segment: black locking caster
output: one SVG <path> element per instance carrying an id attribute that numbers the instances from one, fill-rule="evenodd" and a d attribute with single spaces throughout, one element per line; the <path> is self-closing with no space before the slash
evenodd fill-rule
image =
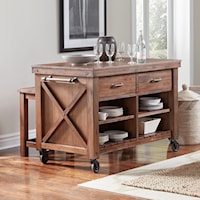
<path id="1" fill-rule="evenodd" d="M 95 159 L 93 160 L 91 160 L 91 169 L 92 169 L 94 173 L 98 173 L 100 168 L 99 162 Z"/>
<path id="2" fill-rule="evenodd" d="M 177 152 L 179 149 L 179 143 L 174 139 L 168 139 L 170 140 L 170 144 L 172 149 L 172 151 Z"/>
<path id="3" fill-rule="evenodd" d="M 46 164 L 47 163 L 49 159 L 47 150 L 44 149 L 40 151 L 40 159 L 43 164 Z"/>

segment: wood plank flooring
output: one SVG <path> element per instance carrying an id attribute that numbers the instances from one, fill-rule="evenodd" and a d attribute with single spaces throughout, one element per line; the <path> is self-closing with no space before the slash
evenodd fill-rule
<path id="1" fill-rule="evenodd" d="M 181 155 L 195 151 L 200 150 L 200 145 L 180 146 L 179 152 L 173 152 L 169 145 L 169 141 L 165 139 L 159 141 L 146 144 L 138 145 L 135 147 L 124 150 L 105 154 L 101 154 L 99 159 L 100 165 L 100 170 L 98 174 L 95 174 L 91 169 L 89 160 L 83 156 L 71 154 L 67 154 L 63 152 L 55 152 L 50 155 L 50 159 L 46 165 L 42 163 L 39 158 L 39 153 L 34 149 L 30 149 L 30 157 L 20 157 L 19 148 L 16 148 L 0 151 L 0 200 L 69 200 L 114 200 L 118 199 L 129 200 L 138 200 L 141 198 L 134 198 L 126 196 L 122 196 L 112 193 L 95 190 L 79 187 L 77 184 L 96 179 L 112 174 L 163 160 Z"/>

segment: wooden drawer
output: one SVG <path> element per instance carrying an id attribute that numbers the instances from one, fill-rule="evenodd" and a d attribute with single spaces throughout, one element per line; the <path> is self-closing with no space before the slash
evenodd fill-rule
<path id="1" fill-rule="evenodd" d="M 152 72 L 138 74 L 138 93 L 141 94 L 146 94 L 160 92 L 164 91 L 168 91 L 172 90 L 172 71 L 170 70 L 166 70 L 162 71 Z"/>
<path id="2" fill-rule="evenodd" d="M 132 75 L 115 76 L 111 77 L 104 77 L 99 79 L 99 98 L 111 97 L 115 97 L 123 95 L 127 95 L 135 93 L 136 89 L 136 82 L 135 75 L 131 74 Z"/>

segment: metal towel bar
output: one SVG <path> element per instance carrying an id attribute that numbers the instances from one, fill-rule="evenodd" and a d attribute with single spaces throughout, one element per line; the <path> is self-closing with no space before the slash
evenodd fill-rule
<path id="1" fill-rule="evenodd" d="M 42 77 L 42 79 L 40 79 L 44 82 L 51 81 L 59 82 L 72 83 L 77 83 L 78 82 L 78 78 L 77 77 L 69 78 L 61 79 L 63 78 L 54 78 L 51 76 L 47 76 L 49 77 Z"/>

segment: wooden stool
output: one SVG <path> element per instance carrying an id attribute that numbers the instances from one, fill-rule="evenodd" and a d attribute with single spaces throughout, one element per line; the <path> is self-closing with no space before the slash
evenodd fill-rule
<path id="1" fill-rule="evenodd" d="M 35 100 L 35 87 L 30 87 L 26 88 L 22 88 L 18 90 L 20 95 L 20 155 L 23 156 L 29 156 L 28 147 L 36 147 L 36 142 L 34 141 L 27 142 L 29 141 L 28 134 L 29 129 L 28 128 L 28 103 L 29 99 Z"/>

